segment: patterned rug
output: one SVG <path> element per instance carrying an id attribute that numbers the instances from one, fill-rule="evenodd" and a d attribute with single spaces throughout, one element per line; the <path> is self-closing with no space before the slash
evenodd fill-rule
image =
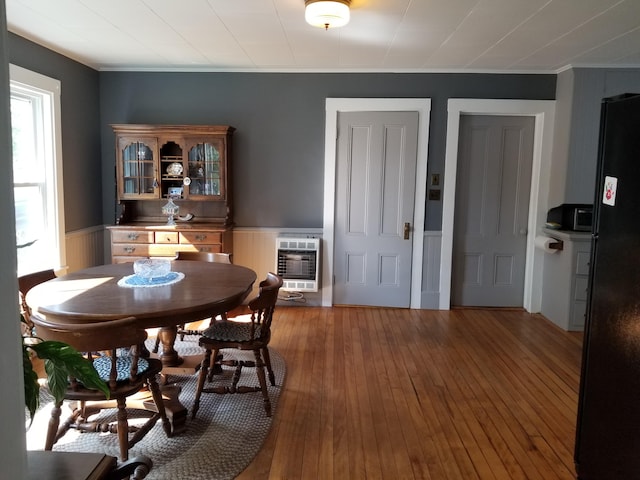
<path id="1" fill-rule="evenodd" d="M 130 450 L 130 458 L 137 455 L 146 455 L 152 459 L 153 467 L 146 479 L 153 480 L 179 479 L 184 480 L 223 480 L 235 478 L 252 460 L 260 449 L 271 427 L 271 418 L 265 415 L 261 392 L 234 395 L 202 394 L 199 411 L 194 421 L 190 416 L 195 394 L 197 374 L 190 376 L 170 376 L 168 381 L 181 387 L 180 401 L 189 411 L 185 431 L 171 438 L 167 438 L 159 420 L 147 435 Z M 54 445 L 54 451 L 99 452 L 118 457 L 119 448 L 116 434 L 82 433 L 70 431 Z M 51 405 L 51 398 L 43 388 L 41 407 L 36 416 L 34 422 L 27 432 L 27 450 L 39 450 L 43 448 Z M 276 351 L 270 349 L 272 366 L 276 377 L 276 386 L 268 386 L 274 415 L 286 371 L 284 360 Z M 185 355 L 194 354 L 201 351 L 197 344 L 197 336 L 192 336 L 176 342 L 176 350 Z M 241 384 L 258 385 L 255 369 L 245 368 L 242 372 Z M 223 350 L 225 358 L 252 359 L 253 353 L 234 350 Z M 232 367 L 224 367 L 223 375 L 216 375 L 214 382 L 229 382 L 233 371 Z M 115 410 L 107 410 L 94 417 L 110 421 Z M 153 346 L 154 339 L 150 338 L 147 342 L 149 349 Z M 139 415 L 135 410 L 130 415 Z"/>

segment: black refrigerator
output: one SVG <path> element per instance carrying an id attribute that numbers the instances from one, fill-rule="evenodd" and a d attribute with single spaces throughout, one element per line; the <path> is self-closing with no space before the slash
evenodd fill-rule
<path id="1" fill-rule="evenodd" d="M 588 296 L 576 433 L 575 460 L 577 478 L 584 480 L 627 480 L 640 479 L 640 94 L 626 94 L 602 100 L 597 178 L 594 206 Z"/>

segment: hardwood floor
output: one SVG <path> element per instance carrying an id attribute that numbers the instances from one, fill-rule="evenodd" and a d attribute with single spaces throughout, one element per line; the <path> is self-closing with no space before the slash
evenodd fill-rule
<path id="1" fill-rule="evenodd" d="M 260 453 L 238 479 L 434 479 L 501 479 L 574 479 L 573 455 L 582 334 L 564 332 L 540 316 L 512 310 L 486 310 L 464 309 L 444 311 L 335 307 L 283 307 L 276 310 L 271 345 L 286 359 L 287 373 L 271 431 Z"/>

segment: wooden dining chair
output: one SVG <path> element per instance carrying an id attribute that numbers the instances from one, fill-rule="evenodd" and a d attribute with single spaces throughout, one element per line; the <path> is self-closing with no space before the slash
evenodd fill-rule
<path id="1" fill-rule="evenodd" d="M 176 255 L 175 260 L 184 260 L 201 261 L 223 263 L 232 264 L 232 253 L 211 252 L 189 251 L 179 251 Z"/>
<path id="2" fill-rule="evenodd" d="M 174 260 L 178 261 L 183 260 L 199 261 L 215 263 L 221 263 L 232 264 L 232 253 L 188 251 L 178 251 Z M 185 335 L 202 335 L 202 329 L 187 329 L 185 324 L 179 324 L 177 334 L 182 342 L 184 339 Z M 160 339 L 157 335 L 152 352 L 156 353 L 158 352 Z M 200 321 L 207 323 L 211 319 L 204 319 Z M 224 320 L 226 312 L 222 312 L 221 315 Z"/>
<path id="3" fill-rule="evenodd" d="M 279 291 L 283 282 L 281 277 L 273 273 L 268 273 L 267 278 L 260 283 L 258 296 L 251 300 L 248 305 L 251 312 L 250 321 L 246 322 L 227 320 L 212 322 L 211 326 L 205 330 L 199 341 L 200 346 L 205 347 L 205 355 L 201 363 L 192 415 L 194 419 L 199 408 L 201 393 L 229 394 L 255 392 L 262 391 L 266 415 L 271 417 L 271 405 L 266 384 L 265 367 L 268 373 L 271 385 L 275 385 L 275 377 L 271 364 L 268 347 L 271 335 L 271 325 Z M 211 380 L 209 373 L 214 365 L 234 366 L 236 369 L 230 386 L 218 386 L 205 388 L 205 380 Z M 255 361 L 233 360 L 220 359 L 218 352 L 222 349 L 234 349 L 253 351 Z M 255 367 L 258 378 L 259 386 L 238 385 L 243 367 Z"/>
<path id="4" fill-rule="evenodd" d="M 60 425 L 62 401 L 56 403 L 52 409 L 45 444 L 45 450 L 52 450 L 53 445 L 72 427 L 84 432 L 118 433 L 121 461 L 127 460 L 129 449 L 144 437 L 156 423 L 158 419 L 162 420 L 163 427 L 168 438 L 172 435 L 171 426 L 167 418 L 161 392 L 156 377 L 162 369 L 162 362 L 157 359 L 140 357 L 141 346 L 147 337 L 146 331 L 137 325 L 137 320 L 133 317 L 116 320 L 91 323 L 55 324 L 34 313 L 31 317 L 39 338 L 64 342 L 85 355 L 108 386 L 110 394 L 108 399 L 102 391 L 87 388 L 74 378 L 70 376 L 64 399 L 78 402 L 73 407 L 71 415 Z M 127 398 L 139 392 L 146 387 L 150 389 L 156 411 L 150 416 L 145 408 L 145 422 L 139 426 L 129 425 L 127 410 L 133 407 L 127 405 Z M 101 423 L 89 419 L 103 408 L 117 408 L 117 421 L 110 423 Z"/>
<path id="5" fill-rule="evenodd" d="M 25 335 L 30 335 L 33 330 L 33 324 L 30 319 L 31 315 L 31 310 L 26 302 L 26 294 L 35 286 L 46 281 L 56 278 L 55 271 L 52 269 L 45 270 L 23 275 L 18 277 L 20 312 L 25 321 L 25 331 L 21 332 Z"/>

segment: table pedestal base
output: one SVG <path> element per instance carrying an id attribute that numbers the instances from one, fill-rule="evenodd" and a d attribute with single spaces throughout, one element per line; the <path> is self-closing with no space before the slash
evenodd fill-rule
<path id="1" fill-rule="evenodd" d="M 161 386 L 161 391 L 163 396 L 165 411 L 171 427 L 172 435 L 178 434 L 182 432 L 186 429 L 187 409 L 180 403 L 179 399 L 180 387 L 173 385 Z M 150 396 L 150 392 L 145 392 L 148 393 L 147 398 L 138 400 L 141 404 L 142 408 L 150 411 L 157 412 L 157 408 L 153 400 Z"/>
<path id="2" fill-rule="evenodd" d="M 182 405 L 179 400 L 179 396 L 181 388 L 175 385 L 169 385 L 165 386 L 161 386 L 161 391 L 166 414 L 171 427 L 171 435 L 179 434 L 186 429 L 187 408 Z M 127 409 L 131 409 L 146 410 L 157 414 L 158 410 L 153 400 L 151 392 L 145 389 L 127 398 Z M 89 415 L 93 415 L 104 409 L 112 409 L 117 408 L 116 400 L 105 400 L 103 401 L 97 401 L 87 402 L 87 407 Z M 86 425 L 96 423 L 89 420 Z M 97 426 L 94 431 L 98 431 Z M 101 428 L 100 431 L 106 431 Z"/>
<path id="3" fill-rule="evenodd" d="M 167 365 L 163 366 L 161 373 L 162 379 L 161 384 L 166 386 L 166 375 L 193 375 L 199 370 L 203 356 L 203 353 L 198 355 L 188 355 L 180 357 L 181 361 L 179 365 L 171 366 Z"/>

